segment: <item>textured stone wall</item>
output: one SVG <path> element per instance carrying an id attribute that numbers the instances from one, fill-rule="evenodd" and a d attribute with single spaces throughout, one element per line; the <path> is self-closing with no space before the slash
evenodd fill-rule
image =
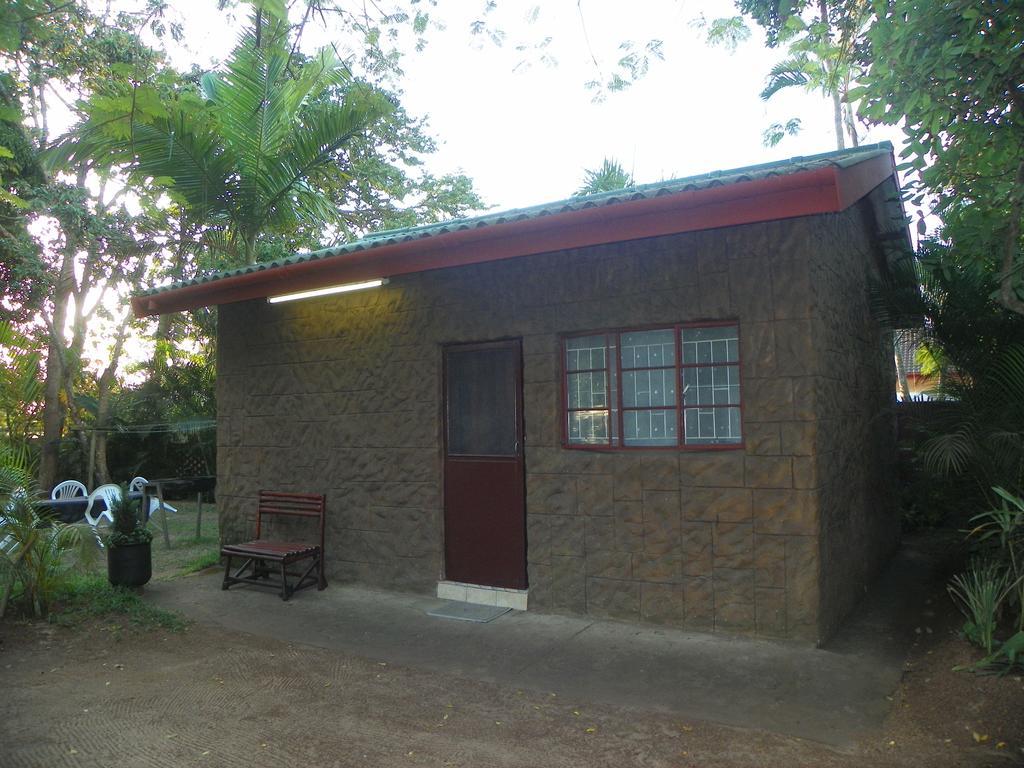
<path id="1" fill-rule="evenodd" d="M 819 425 L 817 457 L 821 479 L 821 605 L 819 615 L 819 635 L 827 637 L 863 594 L 866 586 L 899 541 L 896 478 L 895 366 L 891 340 L 872 318 L 868 289 L 879 261 L 860 221 L 866 210 L 859 206 L 844 216 L 825 218 L 815 237 L 815 250 L 835 256 L 814 261 L 813 282 L 819 303 L 827 308 L 815 330 L 815 344 L 823 362 L 815 406 Z"/>
<path id="2" fill-rule="evenodd" d="M 220 307 L 218 463 L 222 537 L 233 541 L 250 533 L 255 495 L 260 488 L 318 490 L 328 494 L 328 574 L 334 578 L 429 592 L 443 573 L 441 473 L 441 343 L 519 337 L 524 341 L 529 608 L 777 637 L 819 639 L 823 586 L 835 613 L 851 564 L 819 539 L 821 499 L 847 482 L 864 483 L 865 473 L 850 467 L 851 450 L 837 463 L 818 454 L 838 455 L 830 430 L 845 429 L 853 414 L 821 420 L 817 408 L 827 384 L 841 371 L 815 342 L 834 338 L 827 319 L 832 291 L 815 291 L 810 284 L 822 261 L 855 262 L 862 254 L 832 255 L 856 224 L 848 215 L 793 220 L 560 252 L 401 277 L 379 290 L 280 305 L 256 301 Z M 734 318 L 740 325 L 746 447 L 731 451 L 594 453 L 560 448 L 560 334 L 608 328 Z M 829 531 L 847 535 L 856 520 L 857 501 L 848 502 L 844 529 L 829 512 Z M 824 561 L 844 571 L 837 580 L 820 572 Z M 861 396 L 857 378 L 847 393 Z"/>

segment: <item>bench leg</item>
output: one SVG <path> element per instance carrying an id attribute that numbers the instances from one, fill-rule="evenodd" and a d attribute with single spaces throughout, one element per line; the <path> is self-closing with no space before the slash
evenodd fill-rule
<path id="1" fill-rule="evenodd" d="M 224 578 L 222 584 L 222 590 L 228 590 L 232 582 L 230 580 L 230 574 L 232 559 L 231 555 L 226 555 L 225 570 Z"/>
<path id="2" fill-rule="evenodd" d="M 242 583 L 264 586 L 261 582 L 267 581 L 266 586 L 279 587 L 279 595 L 283 601 L 287 601 L 298 590 L 316 584 L 318 591 L 326 588 L 327 582 L 323 566 L 323 557 L 314 555 L 308 558 L 309 562 L 305 570 L 289 571 L 289 565 L 307 560 L 303 558 L 297 560 L 279 559 L 268 560 L 255 554 L 249 556 L 221 553 L 225 560 L 225 571 L 221 589 L 226 590 L 232 585 Z M 281 584 L 274 584 L 271 575 L 272 570 L 276 570 Z M 239 568 L 234 569 L 234 557 L 242 557 L 243 561 Z M 274 569 L 273 562 L 279 562 L 279 569 Z M 289 576 L 295 577 L 296 581 L 290 581 Z"/>
<path id="3" fill-rule="evenodd" d="M 281 597 L 283 601 L 287 601 L 291 595 L 291 591 L 289 588 L 287 580 L 287 565 L 282 561 L 280 568 L 281 578 Z"/>
<path id="4" fill-rule="evenodd" d="M 269 578 L 269 571 L 264 560 L 258 559 L 254 559 L 253 566 L 253 578 L 261 578 L 265 579 Z"/>

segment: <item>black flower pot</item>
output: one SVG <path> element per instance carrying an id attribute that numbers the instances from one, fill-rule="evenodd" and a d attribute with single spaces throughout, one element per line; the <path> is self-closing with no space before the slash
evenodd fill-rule
<path id="1" fill-rule="evenodd" d="M 109 547 L 107 552 L 108 566 L 108 580 L 113 586 L 138 587 L 148 583 L 152 575 L 151 542 Z"/>

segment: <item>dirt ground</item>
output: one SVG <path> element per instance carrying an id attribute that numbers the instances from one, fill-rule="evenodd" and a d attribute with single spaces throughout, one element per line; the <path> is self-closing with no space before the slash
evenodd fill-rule
<path id="1" fill-rule="evenodd" d="M 954 665 L 976 658 L 976 653 L 955 635 L 956 617 L 938 594 L 939 617 L 913 647 L 885 727 L 845 753 L 811 741 L 681 719 L 664 714 L 564 699 L 558 691 L 522 690 L 385 664 L 377 660 L 194 625 L 184 633 L 140 632 L 111 623 L 68 629 L 37 622 L 0 624 L 0 766 L 245 766 L 309 765 L 314 766 L 723 766 L 1006 766 L 1024 764 L 1024 680 L 1021 676 L 983 677 L 950 671 Z"/>

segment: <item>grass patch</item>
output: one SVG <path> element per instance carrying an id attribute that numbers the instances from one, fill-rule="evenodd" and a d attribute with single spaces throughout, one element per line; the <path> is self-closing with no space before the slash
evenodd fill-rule
<path id="1" fill-rule="evenodd" d="M 219 550 L 213 550 L 203 553 L 185 563 L 182 567 L 181 574 L 184 575 L 201 571 L 212 566 L 217 566 L 221 565 Z"/>
<path id="2" fill-rule="evenodd" d="M 72 578 L 58 593 L 55 606 L 50 615 L 50 621 L 63 626 L 74 627 L 87 621 L 115 618 L 125 618 L 133 625 L 143 629 L 164 629 L 177 632 L 185 629 L 188 623 L 177 614 L 149 604 L 136 593 L 128 589 L 110 585 L 104 576 L 84 575 Z"/>
<path id="3" fill-rule="evenodd" d="M 197 541 L 195 526 L 199 507 L 194 501 L 182 500 L 172 500 L 168 502 L 177 508 L 177 512 L 167 514 L 168 533 L 171 544 L 169 549 L 166 544 L 159 513 L 150 520 L 149 527 L 154 535 L 152 546 L 154 580 L 173 578 L 200 570 L 219 561 L 220 546 L 216 505 L 208 503 L 203 505 L 200 536 Z"/>

